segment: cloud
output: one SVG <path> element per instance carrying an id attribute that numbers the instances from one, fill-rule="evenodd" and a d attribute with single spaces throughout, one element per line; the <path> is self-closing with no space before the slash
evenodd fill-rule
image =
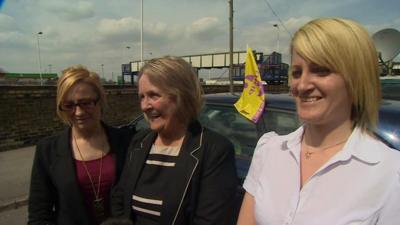
<path id="1" fill-rule="evenodd" d="M 52 1 L 45 4 L 46 9 L 50 12 L 59 15 L 65 19 L 69 20 L 70 21 L 77 21 L 90 18 L 94 16 L 95 14 L 94 7 L 92 3 L 87 1 L 81 1 L 74 3 L 72 3 L 68 1 Z"/>
<path id="2" fill-rule="evenodd" d="M 279 24 L 279 50 L 282 54 L 283 60 L 285 62 L 290 62 L 290 52 L 289 52 L 291 37 L 300 27 L 312 19 L 313 18 L 304 16 L 302 17 L 291 17 L 286 20 L 282 21 L 283 25 L 276 21 L 271 21 L 258 24 L 252 26 L 248 26 L 241 28 L 240 32 L 237 36 L 237 42 L 241 44 L 237 48 L 244 51 L 245 47 L 245 44 L 247 44 L 255 50 L 267 54 L 269 54 L 277 50 L 278 46 L 278 32 L 277 28 L 272 25 L 275 24 Z"/>
<path id="3" fill-rule="evenodd" d="M 13 48 L 17 48 L 19 49 L 33 46 L 33 41 L 37 39 L 35 39 L 33 37 L 30 39 L 25 35 L 19 32 L 15 31 L 12 31 L 8 32 L 0 32 L 0 45 L 3 49 L 6 48 L 12 49 Z"/>
<path id="4" fill-rule="evenodd" d="M 0 12 L 0 32 L 16 30 L 17 28 L 17 24 L 14 18 L 5 14 L 1 14 Z"/>
<path id="5" fill-rule="evenodd" d="M 130 17 L 126 17 L 119 19 L 114 19 L 106 18 L 99 21 L 96 27 L 96 32 L 98 32 L 99 37 L 103 43 L 113 46 L 118 45 L 117 43 L 125 43 L 140 42 L 140 20 Z"/>
<path id="6" fill-rule="evenodd" d="M 151 45 L 154 45 L 154 47 L 158 47 L 170 42 L 178 41 L 185 37 L 185 30 L 184 26 L 178 25 L 172 25 L 164 23 L 162 23 L 156 22 L 158 23 L 147 24 L 145 28 L 144 29 L 144 35 L 146 39 L 146 42 L 151 42 Z"/>
<path id="7" fill-rule="evenodd" d="M 130 17 L 126 17 L 119 19 L 102 19 L 98 24 L 96 29 L 99 34 L 100 38 L 105 42 L 109 44 L 119 45 L 122 43 L 130 43 L 137 46 L 140 42 L 141 23 L 140 20 Z M 174 25 L 170 25 L 162 22 L 149 22 L 144 24 L 144 29 L 143 33 L 145 45 L 151 45 L 153 48 L 158 47 L 170 41 L 176 40 L 177 38 L 181 38 L 185 35 L 183 26 Z"/>
<path id="8" fill-rule="evenodd" d="M 396 29 L 400 31 L 400 17 L 397 18 L 393 20 L 384 22 L 385 23 L 369 24 L 365 25 L 365 27 L 369 32 L 372 35 L 376 32 L 383 29 L 390 28 Z"/>
<path id="9" fill-rule="evenodd" d="M 118 36 L 126 34 L 131 34 L 134 32 L 140 31 L 140 21 L 141 20 L 130 17 L 124 17 L 126 18 L 116 19 L 103 19 L 98 23 L 97 28 L 100 34 L 107 36 Z"/>
<path id="10" fill-rule="evenodd" d="M 187 24 L 177 24 L 170 22 L 145 22 L 143 35 L 144 41 L 144 57 L 157 57 L 167 54 L 180 55 L 207 53 L 212 49 L 216 49 L 221 43 L 225 44 L 226 35 L 227 31 L 224 30 L 224 26 L 217 17 L 204 17 Z M 133 55 L 137 61 L 140 54 L 140 32 L 141 20 L 130 17 L 123 17 L 125 18 L 115 19 L 111 18 L 103 19 L 96 25 L 96 31 L 103 45 L 116 49 L 116 53 L 128 55 L 126 50 L 121 50 L 128 46 L 132 48 L 130 55 Z M 207 41 L 207 45 L 203 44 Z"/>
<path id="11" fill-rule="evenodd" d="M 224 34 L 223 25 L 219 20 L 218 18 L 214 17 L 204 17 L 195 21 L 194 21 L 188 29 L 188 33 L 190 37 L 199 40 L 204 41 L 208 41 L 213 39 L 221 35 L 222 34 Z"/>
<path id="12" fill-rule="evenodd" d="M 43 65 L 52 64 L 53 71 L 58 71 L 70 65 L 80 63 L 101 72 L 100 64 L 104 64 L 105 74 L 120 72 L 120 63 L 140 59 L 140 2 L 125 0 L 118 1 L 102 0 L 12 0 L 5 3 L 0 14 L 0 64 L 14 71 L 37 71 L 37 32 L 41 31 L 40 44 Z M 179 55 L 198 54 L 229 50 L 228 19 L 228 6 L 226 0 L 156 0 L 144 2 L 144 58 L 161 56 L 166 54 Z M 394 4 L 379 4 L 384 8 L 378 8 L 379 2 L 368 0 L 340 0 L 329 2 L 314 0 L 294 1 L 269 0 L 274 10 L 283 22 L 288 31 L 292 34 L 303 24 L 314 18 L 322 16 L 341 16 L 361 21 L 371 33 L 389 27 L 400 29 L 400 20 L 394 6 L 397 0 L 388 0 Z M 268 54 L 277 49 L 277 28 L 272 26 L 279 21 L 263 0 L 257 0 L 250 4 L 247 0 L 234 0 L 234 50 L 245 50 L 247 44 L 255 50 Z M 289 55 L 288 51 L 291 37 L 282 26 L 279 30 L 280 48 L 287 60 Z M 374 7 L 378 10 L 368 10 Z M 125 46 L 130 46 L 129 51 Z"/>

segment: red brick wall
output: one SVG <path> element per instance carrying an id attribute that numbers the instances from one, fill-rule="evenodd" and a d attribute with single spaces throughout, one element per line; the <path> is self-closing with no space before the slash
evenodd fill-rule
<path id="1" fill-rule="evenodd" d="M 52 134 L 64 128 L 64 124 L 59 119 L 56 114 L 56 86 L 0 86 L 0 151 L 29 145 L 33 145 L 41 138 Z M 136 117 L 139 113 L 139 106 L 137 102 L 137 95 L 136 88 L 131 87 L 109 86 L 106 89 L 108 103 L 103 116 L 104 121 L 112 125 L 118 125 L 126 123 Z"/>
<path id="2" fill-rule="evenodd" d="M 64 128 L 63 124 L 58 118 L 56 114 L 56 86 L 0 86 L 0 151 L 36 144 L 35 143 L 41 138 L 52 134 Z M 137 91 L 136 87 L 128 86 L 116 86 L 106 86 L 107 100 L 108 105 L 105 109 L 103 117 L 104 121 L 111 125 L 119 125 L 127 123 L 140 114 Z M 204 86 L 205 93 L 229 92 L 229 86 Z M 267 91 L 284 91 L 288 89 L 284 87 L 270 86 Z M 235 86 L 235 91 L 240 92 L 243 88 L 240 86 Z"/>

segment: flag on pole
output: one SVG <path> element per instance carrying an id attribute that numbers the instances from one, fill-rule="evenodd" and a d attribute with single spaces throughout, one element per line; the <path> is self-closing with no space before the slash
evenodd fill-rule
<path id="1" fill-rule="evenodd" d="M 248 119 L 256 123 L 262 114 L 263 113 L 265 101 L 264 90 L 261 78 L 256 61 L 251 48 L 247 48 L 247 52 L 245 62 L 245 70 L 244 87 L 240 98 L 234 105 L 238 112 Z"/>

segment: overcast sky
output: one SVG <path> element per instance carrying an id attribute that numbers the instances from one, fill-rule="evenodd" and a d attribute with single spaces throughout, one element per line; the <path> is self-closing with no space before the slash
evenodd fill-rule
<path id="1" fill-rule="evenodd" d="M 89 0 L 85 1 L 71 0 L 0 0 L 0 68 L 8 72 L 39 72 L 37 40 L 39 36 L 43 72 L 48 72 L 50 63 L 52 72 L 58 72 L 71 65 L 82 64 L 102 75 L 101 63 L 103 65 L 105 76 L 111 78 L 112 73 L 116 76 L 121 74 L 121 64 L 129 61 L 140 60 L 140 35 L 141 13 L 140 0 Z M 371 34 L 383 28 L 394 28 L 400 31 L 400 0 L 234 0 L 234 50 L 245 50 L 247 44 L 258 52 L 269 53 L 277 49 L 278 29 L 272 25 L 280 22 L 267 5 L 268 1 L 282 22 L 279 26 L 280 51 L 284 54 L 284 60 L 289 64 L 288 49 L 290 37 L 289 32 L 293 34 L 299 27 L 315 17 L 343 17 L 355 20 L 364 25 Z M 177 56 L 218 52 L 229 50 L 228 0 L 144 0 L 144 58 L 156 57 L 168 54 Z M 44 33 L 38 36 L 38 32 Z"/>

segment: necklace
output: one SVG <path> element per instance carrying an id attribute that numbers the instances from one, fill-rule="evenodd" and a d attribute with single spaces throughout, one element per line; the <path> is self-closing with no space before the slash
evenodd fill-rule
<path id="1" fill-rule="evenodd" d="M 321 149 L 315 151 L 311 151 L 307 149 L 306 148 L 305 157 L 307 159 L 311 159 L 312 155 L 315 153 L 321 152 L 327 149 L 337 146 L 346 142 L 348 138 L 346 138 L 346 139 L 332 145 L 326 147 L 320 148 Z"/>
<path id="2" fill-rule="evenodd" d="M 96 186 L 88 169 L 82 154 L 77 143 L 75 135 L 73 135 L 73 138 L 79 154 L 82 160 L 82 164 L 89 178 L 93 191 L 95 198 L 94 202 L 93 200 L 93 205 L 94 211 L 96 218 L 100 219 L 104 218 L 105 214 L 104 205 L 104 199 L 100 197 L 100 185 L 102 173 L 102 170 L 104 153 L 102 150 L 102 153 L 100 161 L 100 169 L 98 179 L 97 192 L 96 190 Z"/>

